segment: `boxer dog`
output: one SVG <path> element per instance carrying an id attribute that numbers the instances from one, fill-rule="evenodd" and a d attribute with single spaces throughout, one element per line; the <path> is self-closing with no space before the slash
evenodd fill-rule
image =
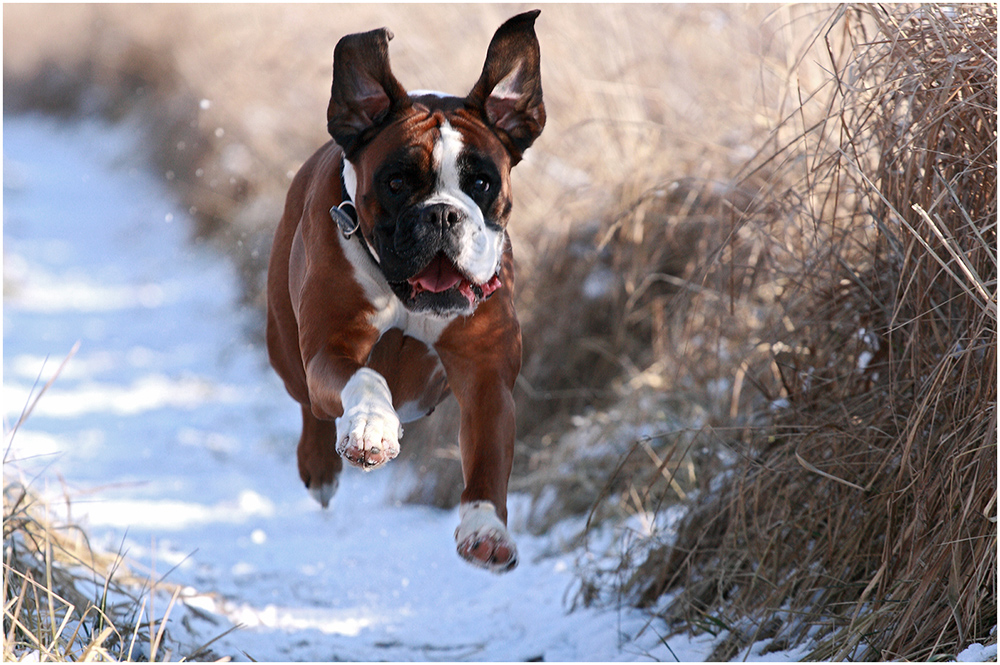
<path id="1" fill-rule="evenodd" d="M 303 427 L 297 451 L 299 473 L 311 495 L 325 507 L 336 490 L 343 459 L 367 472 L 381 466 L 398 455 L 402 424 L 428 414 L 451 392 L 460 404 L 460 450 L 464 482 L 456 537 L 458 554 L 471 563 L 500 573 L 517 564 L 517 549 L 506 527 L 506 498 L 515 440 L 513 386 L 521 365 L 521 334 L 513 303 L 513 258 L 506 229 L 512 206 L 510 172 L 543 129 L 545 118 L 539 67 L 539 46 L 534 30 L 538 10 L 512 17 L 498 29 L 490 43 L 481 76 L 465 98 L 429 92 L 407 92 L 389 69 L 388 44 L 393 35 L 385 29 L 346 36 L 336 45 L 327 129 L 333 138 L 306 162 L 292 181 L 269 259 L 267 343 L 271 363 L 302 408 Z"/>

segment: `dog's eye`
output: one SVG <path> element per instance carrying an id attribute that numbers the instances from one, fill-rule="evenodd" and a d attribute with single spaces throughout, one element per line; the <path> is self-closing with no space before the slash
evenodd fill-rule
<path id="1" fill-rule="evenodd" d="M 386 184 L 390 192 L 394 194 L 400 194 L 404 189 L 406 184 L 404 178 L 400 176 L 393 176 L 387 180 Z"/>
<path id="2" fill-rule="evenodd" d="M 471 186 L 473 193 L 483 194 L 489 192 L 491 188 L 491 184 L 487 176 L 483 175 L 479 175 L 473 181 Z"/>

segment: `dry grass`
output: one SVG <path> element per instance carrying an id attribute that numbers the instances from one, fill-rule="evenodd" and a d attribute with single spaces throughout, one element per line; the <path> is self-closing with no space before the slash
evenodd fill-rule
<path id="1" fill-rule="evenodd" d="M 37 495 L 5 453 L 3 507 L 3 594 L 4 612 L 3 661 L 59 662 L 80 661 L 116 662 L 169 660 L 219 660 L 208 648 L 212 642 L 192 648 L 174 640 L 166 627 L 182 591 L 180 587 L 135 572 L 136 564 L 127 561 L 121 552 L 106 552 L 92 547 L 83 528 L 54 516 L 55 508 Z M 4 436 L 7 451 L 40 400 L 78 349 L 77 344 L 50 379 L 31 399 L 16 423 Z"/>
<path id="2" fill-rule="evenodd" d="M 92 661 L 175 660 L 181 654 L 165 628 L 180 591 L 179 587 L 155 583 L 131 572 L 121 555 L 101 552 L 91 548 L 83 530 L 73 525 L 62 524 L 50 516 L 50 508 L 21 484 L 4 476 L 4 560 L 3 564 L 4 632 L 3 656 L 5 661 L 29 660 L 47 662 Z M 204 659 L 211 654 L 206 648 L 190 651 L 187 660 Z M 159 618 L 154 615 L 154 597 L 161 603 L 157 609 L 167 608 Z M 164 590 L 172 591 L 172 596 L 163 596 Z"/>
<path id="3" fill-rule="evenodd" d="M 640 605 L 652 606 L 668 590 L 680 591 L 662 613 L 691 625 L 723 625 L 734 630 L 715 656 L 726 659 L 754 640 L 771 639 L 776 648 L 819 636 L 811 656 L 818 659 L 931 659 L 955 654 L 973 641 L 996 641 L 996 586 L 996 7 L 963 5 L 954 9 L 855 7 L 835 13 L 816 44 L 828 54 L 833 86 L 803 106 L 795 141 L 777 138 L 765 161 L 773 168 L 782 219 L 748 215 L 743 222 L 765 228 L 788 259 L 782 294 L 783 328 L 774 331 L 771 375 L 779 377 L 778 391 L 758 382 L 779 405 L 772 427 L 759 429 L 731 481 L 688 514 L 676 543 L 656 549 L 629 583 Z"/>

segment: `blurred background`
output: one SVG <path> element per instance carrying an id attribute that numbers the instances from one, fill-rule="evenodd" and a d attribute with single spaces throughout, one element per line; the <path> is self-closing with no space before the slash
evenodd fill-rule
<path id="1" fill-rule="evenodd" d="M 586 516 L 589 525 L 659 514 L 675 504 L 692 507 L 676 541 L 655 532 L 614 571 L 593 571 L 578 598 L 588 604 L 613 587 L 640 605 L 655 607 L 664 592 L 684 588 L 681 599 L 658 611 L 676 629 L 733 631 L 716 658 L 763 637 L 788 645 L 823 624 L 817 657 L 922 658 L 955 651 L 975 638 L 996 641 L 996 252 L 996 6 L 913 6 L 544 4 L 537 24 L 548 125 L 513 174 L 515 207 L 510 229 L 516 257 L 525 355 L 517 390 L 518 448 L 511 488 L 536 498 L 529 526 L 540 532 L 566 516 Z M 476 82 L 491 34 L 505 19 L 534 5 L 181 5 L 6 5 L 3 10 L 4 114 L 36 110 L 67 116 L 93 115 L 130 123 L 142 137 L 149 164 L 181 197 L 196 223 L 191 239 L 218 246 L 242 271 L 244 306 L 261 314 L 249 338 L 262 343 L 263 281 L 270 241 L 291 177 L 323 142 L 334 46 L 342 35 L 386 26 L 396 35 L 389 48 L 394 72 L 405 87 L 463 94 Z M 461 492 L 453 401 L 408 432 L 403 454 L 420 473 L 398 490 L 404 500 L 450 507 Z M 909 631 L 897 612 L 915 597 L 926 621 Z M 899 551 L 927 551 L 931 568 Z"/>
<path id="2" fill-rule="evenodd" d="M 546 5 L 537 24 L 548 122 L 541 138 L 514 172 L 515 212 L 510 226 L 519 275 L 518 305 L 525 331 L 525 363 L 518 390 L 521 472 L 554 468 L 552 443 L 576 422 L 593 430 L 595 411 L 628 396 L 658 376 L 643 406 L 629 402 L 621 419 L 629 421 L 619 445 L 601 446 L 602 455 L 618 456 L 652 413 L 663 415 L 679 410 L 700 429 L 714 410 L 740 410 L 727 396 L 730 370 L 706 379 L 703 351 L 717 358 L 717 333 L 704 330 L 691 348 L 677 348 L 682 305 L 667 305 L 728 232 L 732 216 L 724 206 L 747 206 L 753 196 L 733 179 L 793 100 L 787 97 L 788 45 L 815 23 L 770 5 L 552 5 Z M 191 236 L 217 245 L 241 267 L 246 305 L 263 312 L 263 283 L 269 247 L 290 180 L 303 161 L 328 139 L 325 126 L 334 44 L 345 34 L 386 26 L 396 34 L 389 47 L 394 71 L 405 87 L 465 94 L 479 76 L 490 37 L 500 23 L 530 5 L 363 5 L 114 5 L 10 6 L 4 18 L 4 111 L 41 110 L 68 116 L 94 114 L 129 123 L 142 135 L 151 167 L 182 197 L 197 225 Z M 461 486 L 454 427 L 454 402 L 436 417 L 408 430 L 409 450 L 431 476 L 412 489 L 413 499 L 447 506 L 456 502 Z M 595 503 L 605 474 L 599 471 L 573 501 L 583 510 Z M 519 488 L 537 491 L 546 485 L 537 477 Z M 632 215 L 630 229 L 620 230 L 623 215 Z M 263 325 L 250 334 L 261 341 Z"/>
<path id="3" fill-rule="evenodd" d="M 327 137 L 324 124 L 331 77 L 333 47 L 342 35 L 385 25 L 396 33 L 390 49 L 394 70 L 404 86 L 465 94 L 479 75 L 489 38 L 501 21 L 531 5 L 365 5 L 291 5 L 140 6 L 79 5 L 44 7 L 13 5 L 4 14 L 5 113 L 34 107 L 63 114 L 98 113 L 116 119 L 135 115 L 145 120 L 151 161 L 189 200 L 205 234 L 220 233 L 245 247 L 232 251 L 249 266 L 261 263 L 291 175 Z M 768 127 L 761 116 L 783 75 L 785 46 L 777 33 L 789 30 L 787 11 L 770 6 L 570 5 L 546 5 L 538 25 L 548 120 L 544 139 L 516 173 L 518 214 L 514 221 L 521 263 L 530 271 L 538 259 L 537 235 L 560 237 L 573 225 L 591 223 L 623 193 L 617 190 L 627 181 L 638 191 L 653 182 L 688 175 L 709 178 L 752 155 L 753 138 Z M 259 286 L 248 273 L 248 298 L 259 296 Z"/>

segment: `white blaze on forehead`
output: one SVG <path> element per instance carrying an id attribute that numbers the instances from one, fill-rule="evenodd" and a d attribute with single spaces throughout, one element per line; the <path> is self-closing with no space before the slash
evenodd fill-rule
<path id="1" fill-rule="evenodd" d="M 460 231 L 459 242 L 459 254 L 455 259 L 456 265 L 478 284 L 486 284 L 499 270 L 504 241 L 504 232 L 487 227 L 482 211 L 472 198 L 461 189 L 459 159 L 465 146 L 463 135 L 444 121 L 440 128 L 440 137 L 434 145 L 432 155 L 437 177 L 436 190 L 427 203 L 446 203 L 466 212 L 466 219 Z"/>
<path id="2" fill-rule="evenodd" d="M 451 194 L 468 200 L 469 205 L 478 208 L 475 204 L 460 188 L 460 177 L 458 161 L 464 146 L 464 141 L 460 132 L 452 128 L 449 123 L 445 122 L 440 126 L 440 137 L 435 143 L 432 154 L 438 178 L 437 185 L 437 194 Z"/>

